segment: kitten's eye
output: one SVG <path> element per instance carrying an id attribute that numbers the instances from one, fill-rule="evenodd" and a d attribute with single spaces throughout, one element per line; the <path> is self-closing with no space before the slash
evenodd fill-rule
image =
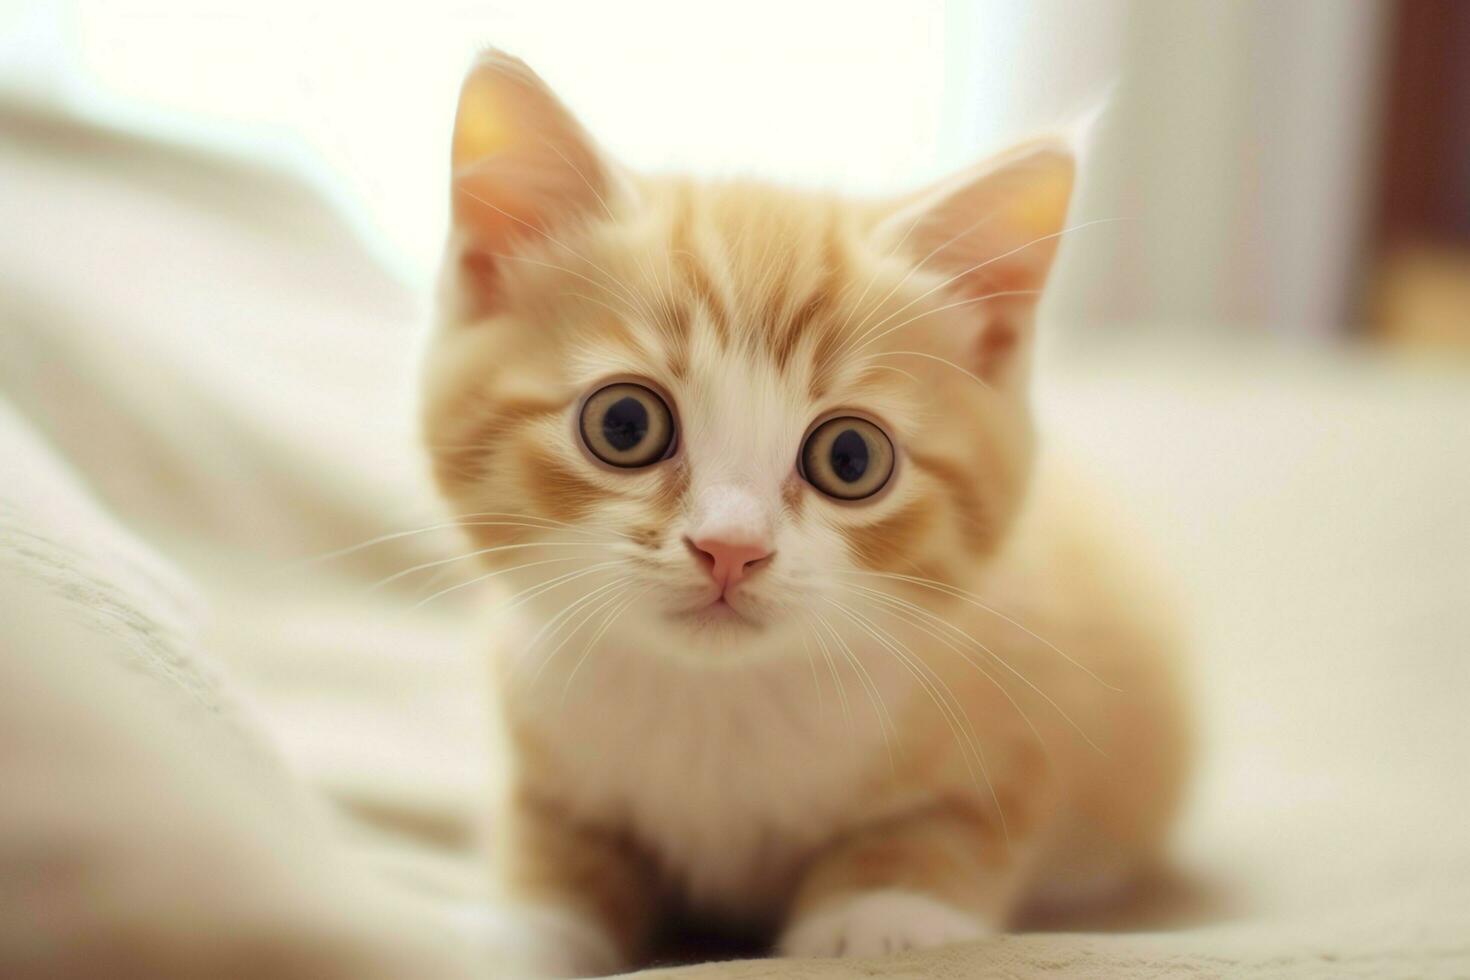
<path id="1" fill-rule="evenodd" d="M 600 460 L 616 467 L 635 468 L 650 465 L 666 457 L 674 440 L 675 430 L 672 414 L 663 399 L 650 389 L 636 383 L 616 383 L 598 390 L 583 405 L 579 425 L 581 436 L 588 449 Z"/>
<path id="2" fill-rule="evenodd" d="M 824 422 L 809 435 L 802 449 L 801 471 L 806 480 L 825 494 L 843 500 L 856 500 L 872 496 L 886 484 L 894 468 L 894 452 L 892 444 L 881 428 L 865 419 L 854 417 L 837 417 Z"/>

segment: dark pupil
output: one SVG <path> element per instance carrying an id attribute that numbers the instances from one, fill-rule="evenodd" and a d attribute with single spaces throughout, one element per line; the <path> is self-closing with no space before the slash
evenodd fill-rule
<path id="1" fill-rule="evenodd" d="M 849 428 L 837 436 L 832 445 L 830 457 L 833 471 L 838 478 L 847 483 L 857 482 L 865 473 L 868 465 L 869 456 L 867 443 L 857 431 Z"/>
<path id="2" fill-rule="evenodd" d="M 605 439 L 616 450 L 625 451 L 635 447 L 647 434 L 649 419 L 647 409 L 638 399 L 630 396 L 621 399 L 608 408 L 603 418 L 602 428 Z"/>

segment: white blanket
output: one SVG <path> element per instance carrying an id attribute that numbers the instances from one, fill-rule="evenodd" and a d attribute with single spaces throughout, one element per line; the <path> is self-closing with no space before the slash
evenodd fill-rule
<path id="1" fill-rule="evenodd" d="M 18 106 L 0 107 L 0 699 L 0 975 L 494 976 L 453 925 L 484 882 L 476 847 L 484 788 L 492 778 L 472 589 L 417 602 L 470 574 L 453 565 L 371 589 L 381 576 L 456 553 L 453 533 L 429 530 L 314 563 L 307 557 L 437 521 L 412 445 L 409 388 L 419 303 L 375 263 L 323 199 L 287 177 Z M 1061 359 L 1046 375 L 1041 401 L 1052 438 L 1111 478 L 1196 604 L 1198 681 L 1208 749 L 1173 879 L 1151 883 L 1126 902 L 992 941 L 861 964 L 872 976 L 1470 975 L 1470 665 L 1470 389 L 1466 374 L 1319 352 L 1132 350 Z M 685 968 L 692 977 L 851 977 L 854 964 L 753 961 Z"/>

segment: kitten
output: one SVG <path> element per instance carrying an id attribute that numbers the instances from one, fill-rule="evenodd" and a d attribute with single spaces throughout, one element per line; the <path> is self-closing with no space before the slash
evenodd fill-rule
<path id="1" fill-rule="evenodd" d="M 707 183 L 630 174 L 608 159 L 539 79 L 519 61 L 492 51 L 475 64 L 463 87 L 454 134 L 452 222 L 438 325 L 426 356 L 424 423 L 437 481 L 494 579 L 516 590 L 492 645 L 510 760 L 494 860 L 508 899 L 536 929 L 535 968 L 577 975 L 636 964 L 660 921 L 672 912 L 770 933 L 786 956 L 856 956 L 972 939 L 1004 929 L 1024 903 L 1121 881 L 1157 856 L 1187 772 L 1187 720 L 1176 682 L 1176 646 L 1134 590 L 1135 575 L 1086 515 L 1086 495 L 1036 468 L 1026 386 L 1034 309 L 1064 226 L 1075 167 L 1065 144 L 1036 141 L 903 200 L 860 202 L 749 183 Z"/>

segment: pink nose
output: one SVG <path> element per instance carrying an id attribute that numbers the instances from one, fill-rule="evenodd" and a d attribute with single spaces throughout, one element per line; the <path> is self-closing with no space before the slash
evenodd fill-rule
<path id="1" fill-rule="evenodd" d="M 744 540 L 728 540 L 721 537 L 709 536 L 694 540 L 686 537 L 685 542 L 697 560 L 706 567 L 714 581 L 721 589 L 721 595 L 725 594 L 747 575 L 757 569 L 760 563 L 772 555 L 770 548 L 762 544 Z"/>

